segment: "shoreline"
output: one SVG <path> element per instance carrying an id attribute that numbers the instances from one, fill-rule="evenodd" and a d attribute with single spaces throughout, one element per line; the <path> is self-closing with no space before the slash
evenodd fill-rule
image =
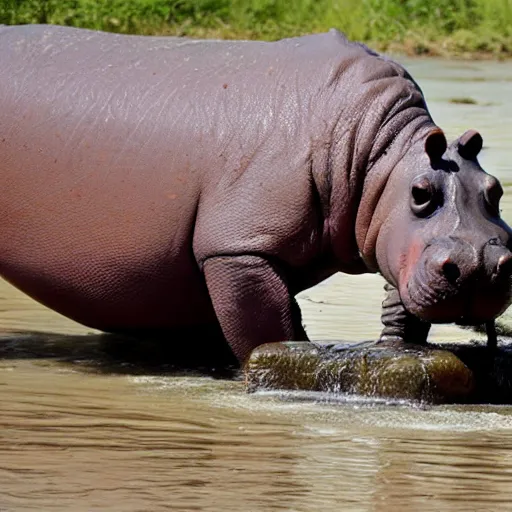
<path id="1" fill-rule="evenodd" d="M 180 24 L 139 24 L 135 27 L 126 22 L 113 17 L 95 24 L 85 23 L 68 23 L 59 19 L 49 19 L 46 24 L 51 24 L 130 35 L 187 37 L 193 39 L 249 40 L 272 41 L 327 31 L 331 28 L 335 28 L 346 35 L 349 40 L 363 43 L 373 50 L 393 56 L 420 58 L 439 58 L 449 60 L 507 61 L 512 59 L 512 37 L 489 35 L 479 38 L 478 34 L 470 34 L 465 31 L 460 31 L 450 35 L 427 34 L 423 37 L 419 37 L 420 27 L 414 31 L 410 30 L 403 38 L 376 39 L 355 37 L 340 26 L 323 26 L 310 30 L 290 29 L 290 27 L 275 27 L 271 30 L 264 26 L 258 30 L 249 30 L 225 24 L 220 26 L 206 27 L 192 22 Z M 15 23 L 7 23 L 6 25 L 41 23 L 39 19 Z"/>
<path id="2" fill-rule="evenodd" d="M 128 34 L 185 36 L 195 38 L 274 40 L 327 31 L 331 28 L 337 28 L 351 40 L 363 42 L 377 51 L 419 57 L 436 57 L 469 60 L 507 60 L 512 58 L 512 0 L 364 0 L 247 0 L 114 0 L 107 2 L 96 0 L 0 0 L 0 24 L 10 25 L 32 23 L 65 25 Z"/>
<path id="3" fill-rule="evenodd" d="M 472 49 L 479 45 L 468 44 L 461 44 L 460 40 L 454 35 L 430 39 L 419 39 L 417 35 L 412 33 L 401 41 L 395 40 L 376 40 L 352 37 L 340 27 L 322 27 L 316 30 L 307 31 L 299 30 L 293 32 L 284 29 L 280 37 L 263 31 L 259 32 L 240 30 L 227 25 L 222 28 L 207 28 L 196 26 L 167 26 L 159 29 L 143 28 L 136 32 L 126 32 L 104 27 L 99 30 L 127 33 L 137 35 L 170 36 L 187 37 L 195 39 L 250 40 L 272 41 L 327 31 L 331 28 L 335 28 L 346 35 L 352 41 L 364 43 L 370 48 L 379 52 L 397 56 L 420 58 L 439 58 L 449 60 L 507 61 L 512 59 L 512 37 L 507 41 L 496 43 L 496 48 L 480 49 L 486 44 L 482 43 L 477 49 Z"/>

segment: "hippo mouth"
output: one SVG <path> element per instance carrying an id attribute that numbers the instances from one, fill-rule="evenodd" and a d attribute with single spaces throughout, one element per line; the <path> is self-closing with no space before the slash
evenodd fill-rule
<path id="1" fill-rule="evenodd" d="M 420 268 L 411 279 L 407 281 L 405 287 L 401 287 L 400 294 L 405 307 L 409 312 L 422 319 L 433 323 L 454 322 L 468 314 L 464 315 L 470 308 L 470 294 L 460 294 L 460 289 L 443 281 L 435 276 L 429 275 L 424 268 Z"/>
<path id="2" fill-rule="evenodd" d="M 419 257 L 413 261 L 409 258 L 400 277 L 399 291 L 404 306 L 409 312 L 423 320 L 433 323 L 456 323 L 460 325 L 477 325 L 492 320 L 504 312 L 511 302 L 512 286 L 512 254 L 508 247 L 497 238 L 492 238 L 480 247 L 469 243 L 465 238 L 455 237 L 446 237 L 425 245 Z"/>
<path id="3" fill-rule="evenodd" d="M 460 285 L 450 284 L 434 275 L 430 275 L 421 267 L 399 292 L 405 308 L 411 313 L 423 320 L 433 323 L 455 323 L 459 325 L 479 325 L 495 318 L 504 312 L 511 302 L 511 288 L 512 282 L 510 278 L 491 281 L 475 277 Z"/>

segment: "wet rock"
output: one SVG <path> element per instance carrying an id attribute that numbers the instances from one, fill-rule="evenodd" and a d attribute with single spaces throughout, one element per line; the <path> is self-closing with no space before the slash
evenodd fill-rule
<path id="1" fill-rule="evenodd" d="M 366 343 L 354 345 L 319 344 L 286 342 L 263 345 L 253 352 L 245 368 L 246 385 L 250 392 L 263 389 L 302 390 L 354 394 L 367 397 L 401 399 L 431 403 L 469 402 L 475 394 L 475 378 L 472 370 L 458 357 L 450 351 L 431 347 L 401 345 L 381 343 Z"/>

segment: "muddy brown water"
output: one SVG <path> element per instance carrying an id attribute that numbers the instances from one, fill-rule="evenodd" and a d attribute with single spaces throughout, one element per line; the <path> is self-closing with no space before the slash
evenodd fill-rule
<path id="1" fill-rule="evenodd" d="M 0 345 L 7 346 L 15 336 L 11 331 L 58 333 L 62 352 L 70 351 L 65 363 L 52 358 L 55 335 L 40 335 L 44 349 L 37 350 L 29 344 L 0 359 L 0 511 L 115 511 L 199 510 L 210 511 L 291 511 L 510 510 L 512 499 L 512 411 L 511 407 L 473 407 L 451 406 L 423 408 L 406 404 L 371 403 L 351 398 L 334 401 L 320 395 L 315 401 L 269 393 L 245 395 L 243 383 L 204 376 L 156 374 L 132 367 L 95 371 L 96 362 L 86 350 L 66 348 L 66 335 L 85 335 L 92 332 L 34 303 L 6 283 L 0 282 Z M 512 96 L 512 63 L 405 60 L 407 66 L 423 88 L 435 120 L 453 137 L 470 127 L 479 128 L 485 139 L 482 164 L 505 184 L 503 216 L 512 222 Z M 382 280 L 376 276 L 336 276 L 299 296 L 307 329 L 312 338 L 361 340 L 376 337 L 379 331 L 379 308 L 382 297 Z M 437 326 L 433 338 L 440 340 L 466 340 L 473 335 L 452 326 Z"/>

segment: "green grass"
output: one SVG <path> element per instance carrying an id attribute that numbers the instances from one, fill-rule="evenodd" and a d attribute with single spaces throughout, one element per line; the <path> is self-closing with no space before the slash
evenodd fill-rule
<path id="1" fill-rule="evenodd" d="M 0 0 L 0 23 L 10 24 L 31 23 L 53 23 L 127 33 L 188 35 L 194 37 L 242 38 L 269 40 L 327 30 L 332 27 L 342 30 L 349 38 L 367 42 L 376 47 L 385 50 L 396 49 L 415 54 L 459 54 L 463 53 L 496 56 L 512 56 L 512 0 L 107 0 Z"/>

